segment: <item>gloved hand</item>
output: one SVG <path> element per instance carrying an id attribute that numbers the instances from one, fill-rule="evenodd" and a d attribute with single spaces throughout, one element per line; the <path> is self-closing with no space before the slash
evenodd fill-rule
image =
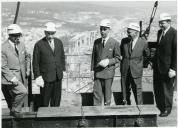
<path id="1" fill-rule="evenodd" d="M 103 67 L 106 68 L 104 67 L 108 66 L 109 62 L 109 59 L 103 59 L 105 60 L 101 60 L 98 64 Z"/>
<path id="2" fill-rule="evenodd" d="M 169 70 L 168 74 L 169 78 L 172 78 L 176 76 L 176 72 L 174 70 L 170 69 Z"/>
<path id="3" fill-rule="evenodd" d="M 37 77 L 35 81 L 36 85 L 41 86 L 39 87 L 44 87 L 44 81 L 42 77 L 43 76 L 38 76 L 40 77 Z"/>

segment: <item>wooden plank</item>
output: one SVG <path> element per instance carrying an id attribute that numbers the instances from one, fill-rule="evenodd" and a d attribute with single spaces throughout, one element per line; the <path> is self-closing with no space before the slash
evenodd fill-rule
<path id="1" fill-rule="evenodd" d="M 156 106 L 154 105 L 138 105 L 139 111 L 140 111 L 140 115 L 156 115 L 160 114 L 160 112 Z"/>
<path id="2" fill-rule="evenodd" d="M 23 107 L 22 109 L 21 118 L 29 118 L 36 117 L 37 113 L 36 115 L 36 112 L 29 112 L 29 107 Z M 11 119 L 16 117 L 10 116 L 10 112 L 9 108 L 2 108 L 2 119 Z"/>
<path id="3" fill-rule="evenodd" d="M 77 107 L 71 106 L 73 107 L 66 106 L 62 106 L 60 107 L 41 107 L 39 108 L 37 113 L 37 117 L 74 117 L 81 116 L 81 110 L 79 106 Z"/>
<path id="4" fill-rule="evenodd" d="M 137 107 L 135 106 L 124 105 L 121 105 L 117 106 L 89 106 L 91 107 L 87 106 L 83 107 L 84 112 L 84 116 L 102 116 L 117 115 L 139 115 L 139 112 Z"/>

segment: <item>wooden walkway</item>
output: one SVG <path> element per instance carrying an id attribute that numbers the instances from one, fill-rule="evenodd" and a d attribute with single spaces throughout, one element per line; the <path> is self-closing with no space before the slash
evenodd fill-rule
<path id="1" fill-rule="evenodd" d="M 84 106 L 81 108 L 80 106 L 74 107 L 75 106 L 48 107 L 40 107 L 36 113 L 34 112 L 23 113 L 20 118 L 15 118 L 11 116 L 9 116 L 8 109 L 3 109 L 2 124 L 2 128 L 52 128 L 57 127 L 55 128 L 79 127 L 83 126 L 88 127 L 132 127 L 136 126 L 145 127 L 153 127 L 157 126 L 157 115 L 159 112 L 157 108 L 153 105 L 141 105 L 137 106 L 133 105 L 119 105 L 117 106 Z M 28 109 L 22 111 L 28 111 Z"/>
<path id="2" fill-rule="evenodd" d="M 177 127 L 177 106 L 176 101 L 174 101 L 173 108 L 171 114 L 167 117 L 161 117 L 157 116 L 157 123 L 158 127 L 169 127 L 169 126 L 173 127 Z M 61 106 L 75 106 L 73 107 L 80 106 L 81 104 L 81 98 L 80 94 L 65 93 L 65 91 L 62 96 Z M 7 106 L 5 105 L 6 103 L 3 103 L 1 104 L 3 108 Z M 132 96 L 132 101 L 134 100 Z M 114 106 L 114 104 L 111 105 Z M 2 113 L 3 115 L 3 110 Z M 5 102 L 4 100 L 3 102 Z M 4 104 L 4 106 L 2 105 Z"/>

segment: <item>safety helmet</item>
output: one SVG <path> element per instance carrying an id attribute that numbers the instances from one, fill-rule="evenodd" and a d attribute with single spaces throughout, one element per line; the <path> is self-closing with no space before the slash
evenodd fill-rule
<path id="1" fill-rule="evenodd" d="M 7 30 L 8 34 L 14 34 L 21 33 L 22 35 L 22 30 L 19 25 L 16 24 L 12 24 L 8 26 Z"/>
<path id="2" fill-rule="evenodd" d="M 140 26 L 136 23 L 130 23 L 128 27 L 130 29 L 137 30 L 135 31 L 140 31 Z"/>
<path id="3" fill-rule="evenodd" d="M 106 27 L 111 28 L 111 23 L 109 19 L 105 19 L 100 22 L 100 26 L 102 26 Z"/>
<path id="4" fill-rule="evenodd" d="M 170 14 L 166 13 L 161 13 L 159 19 L 159 21 L 171 20 L 171 18 Z"/>
<path id="5" fill-rule="evenodd" d="M 56 27 L 54 23 L 53 22 L 49 22 L 45 24 L 45 29 L 43 30 L 48 31 L 56 32 L 54 31 L 56 31 Z"/>

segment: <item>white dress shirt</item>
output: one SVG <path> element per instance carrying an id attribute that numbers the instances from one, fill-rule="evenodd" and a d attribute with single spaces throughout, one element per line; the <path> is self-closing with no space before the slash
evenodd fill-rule
<path id="1" fill-rule="evenodd" d="M 109 36 L 105 38 L 102 38 L 102 44 L 105 39 L 104 45 L 104 47 L 109 38 Z"/>
<path id="2" fill-rule="evenodd" d="M 138 39 L 138 37 L 137 37 L 133 40 L 132 45 L 132 49 L 133 49 Z"/>

